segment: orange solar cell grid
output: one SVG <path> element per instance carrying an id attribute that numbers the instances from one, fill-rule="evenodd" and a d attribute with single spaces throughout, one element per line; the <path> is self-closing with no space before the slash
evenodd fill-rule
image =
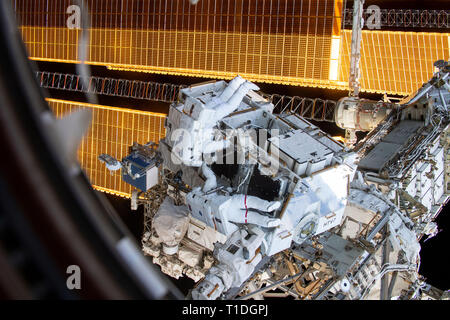
<path id="1" fill-rule="evenodd" d="M 166 115 L 162 114 L 120 108 L 96 105 L 84 103 L 52 99 L 46 99 L 49 105 L 56 117 L 60 118 L 65 114 L 83 108 L 87 108 L 92 110 L 92 123 L 79 148 L 78 153 L 78 158 L 81 166 L 90 180 L 95 189 L 102 191 L 125 197 L 129 197 L 132 189 L 130 185 L 122 181 L 119 172 L 115 172 L 112 176 L 105 166 L 105 165 L 98 160 L 98 156 L 103 153 L 109 154 L 120 160 L 128 154 L 128 149 L 135 141 L 142 144 L 152 141 L 157 142 L 165 136 L 164 122 Z"/>
<path id="2" fill-rule="evenodd" d="M 361 57 L 361 90 L 369 92 L 386 92 L 390 94 L 408 95 L 419 88 L 433 76 L 434 61 L 441 60 L 450 60 L 450 33 L 426 33 L 379 31 L 363 31 Z M 351 30 L 343 30 L 342 35 L 341 67 L 339 77 L 341 81 L 348 81 L 350 61 Z"/>
<path id="3" fill-rule="evenodd" d="M 251 81 L 343 89 L 347 89 L 350 59 L 351 30 L 340 30 L 343 0 L 202 0 L 195 6 L 190 5 L 188 0 L 88 0 L 91 16 L 90 43 L 87 63 L 122 69 L 170 74 L 230 79 L 238 73 Z M 432 76 L 434 60 L 449 59 L 449 33 L 428 33 L 377 31 L 364 30 L 363 34 L 361 58 L 361 91 L 407 95 L 418 88 Z M 79 30 L 67 28 L 67 7 L 72 3 L 68 0 L 51 1 L 41 0 L 12 0 L 21 25 L 22 34 L 32 59 L 50 61 L 77 62 Z"/>
<path id="4" fill-rule="evenodd" d="M 91 16 L 90 40 L 88 63 L 126 69 L 137 69 L 149 72 L 220 78 L 232 78 L 238 73 L 252 81 L 328 87 L 335 87 L 335 82 L 329 80 L 329 71 L 332 35 L 339 32 L 339 24 L 333 24 L 334 20 L 341 21 L 340 17 L 335 19 L 335 10 L 342 6 L 342 0 L 202 0 L 195 6 L 190 5 L 188 0 L 114 0 L 110 1 L 88 0 Z M 81 31 L 66 27 L 66 20 L 70 15 L 65 12 L 71 2 L 67 0 L 54 1 L 34 0 L 14 1 L 17 15 L 22 23 L 20 27 L 31 58 L 38 60 L 72 62 L 77 60 L 77 41 Z"/>

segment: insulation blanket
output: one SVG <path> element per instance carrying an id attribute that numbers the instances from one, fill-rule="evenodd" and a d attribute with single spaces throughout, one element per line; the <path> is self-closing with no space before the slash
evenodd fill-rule
<path id="1" fill-rule="evenodd" d="M 187 230 L 190 219 L 188 215 L 188 210 L 186 206 L 176 206 L 171 198 L 166 197 L 155 216 L 153 220 L 153 226 L 156 232 L 161 239 L 163 243 L 169 246 L 176 246 L 181 240 L 184 236 Z"/>

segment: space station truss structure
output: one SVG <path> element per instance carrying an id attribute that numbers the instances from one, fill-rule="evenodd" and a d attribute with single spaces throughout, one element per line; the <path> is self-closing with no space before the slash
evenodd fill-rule
<path id="1" fill-rule="evenodd" d="M 131 80 L 92 76 L 84 78 L 76 74 L 65 74 L 57 72 L 36 71 L 36 78 L 39 84 L 42 88 L 77 92 L 87 94 L 92 94 L 110 96 L 124 98 L 140 99 L 152 101 L 157 101 L 171 103 L 177 100 L 179 95 L 179 90 L 187 86 L 179 85 L 146 81 Z"/>
<path id="2" fill-rule="evenodd" d="M 204 300 L 227 299 L 259 299 L 290 296 L 301 300 L 408 299 L 448 299 L 449 293 L 432 287 L 420 275 L 420 239 L 437 235 L 438 228 L 435 220 L 450 197 L 449 131 L 450 125 L 450 63 L 442 60 L 433 64 L 437 70 L 431 79 L 418 90 L 386 111 L 366 137 L 353 147 L 346 147 L 288 108 L 274 115 L 274 104 L 259 93 L 256 85 L 238 76 L 228 83 L 224 81 L 202 83 L 182 89 L 179 100 L 171 104 L 165 123 L 166 137 L 157 143 L 133 144 L 129 154 L 120 159 L 103 153 L 97 158 L 113 173 L 120 170 L 122 179 L 134 187 L 131 199 L 132 210 L 143 204 L 145 208 L 145 230 L 142 240 L 142 249 L 163 272 L 177 279 L 185 275 L 197 283 L 186 297 Z M 355 96 L 339 102 L 347 112 L 362 112 L 350 106 Z M 364 111 L 371 102 L 364 99 Z M 373 102 L 373 108 L 381 107 L 379 102 Z"/>
<path id="3" fill-rule="evenodd" d="M 187 87 L 186 85 L 178 85 L 167 83 L 148 82 L 142 81 L 92 76 L 83 80 L 81 76 L 73 74 L 65 74 L 57 72 L 36 71 L 36 79 L 41 87 L 47 89 L 59 90 L 118 97 L 125 98 L 139 99 L 153 101 L 159 101 L 169 103 L 176 102 L 179 97 L 180 90 Z M 317 121 L 335 122 L 334 115 L 337 103 L 336 101 L 325 99 L 283 95 L 275 94 L 263 94 L 265 98 L 269 99 L 274 105 L 274 113 L 282 113 L 288 111 L 295 113 L 304 118 Z"/>
<path id="4" fill-rule="evenodd" d="M 407 9 L 380 9 L 380 28 L 420 28 L 424 29 L 428 28 L 433 29 L 450 29 L 450 10 L 431 10 L 423 9 L 419 10 Z M 344 27 L 350 27 L 353 23 L 352 15 L 353 15 L 352 9 L 344 9 Z M 367 9 L 363 11 L 363 18 L 366 22 L 373 14 L 373 10 Z"/>

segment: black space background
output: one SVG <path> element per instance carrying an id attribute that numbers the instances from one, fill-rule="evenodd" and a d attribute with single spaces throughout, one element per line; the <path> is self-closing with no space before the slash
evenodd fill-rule
<path id="1" fill-rule="evenodd" d="M 421 240 L 421 265 L 420 272 L 432 286 L 445 290 L 450 289 L 450 279 L 448 275 L 448 269 L 450 238 L 450 221 L 449 204 L 442 211 L 436 220 L 441 231 L 433 238 L 427 241 Z M 151 81 L 184 84 L 191 84 L 209 80 L 202 78 L 195 78 L 155 75 L 146 73 L 115 71 L 96 66 L 91 69 L 93 75 L 134 80 Z M 333 91 L 325 89 L 307 88 L 266 84 L 258 84 L 264 92 L 311 97 L 318 97 L 335 100 L 347 95 L 347 91 Z M 450 0 L 435 0 L 431 1 L 413 0 L 406 1 L 366 0 L 365 5 L 377 4 L 383 9 L 425 9 L 450 10 Z M 142 209 L 135 211 L 130 210 L 128 200 L 106 195 L 139 242 L 142 232 L 143 224 Z M 169 106 L 164 103 L 157 103 L 148 101 L 99 96 L 99 104 L 158 112 L 167 112 Z M 50 63 L 38 62 L 36 67 L 43 71 L 55 71 L 65 73 L 75 73 L 75 66 L 70 64 Z M 70 93 L 52 90 L 47 95 L 56 98 L 77 101 L 86 101 L 84 94 Z M 332 135 L 342 135 L 344 131 L 329 123 L 314 123 Z M 193 285 L 193 281 L 187 278 L 176 280 L 169 278 L 185 293 Z M 381 96 L 362 94 L 366 98 L 377 99 Z M 351 9 L 353 1 L 347 1 L 347 7 Z M 432 31 L 415 29 L 410 31 Z"/>

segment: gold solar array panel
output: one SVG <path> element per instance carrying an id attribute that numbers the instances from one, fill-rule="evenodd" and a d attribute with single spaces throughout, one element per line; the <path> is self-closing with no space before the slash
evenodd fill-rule
<path id="1" fill-rule="evenodd" d="M 193 7 L 188 0 L 88 0 L 90 15 L 90 42 L 87 63 L 122 69 L 138 70 L 157 73 L 230 79 L 238 73 L 252 81 L 278 83 L 293 85 L 347 89 L 350 59 L 351 30 L 340 30 L 343 0 L 203 0 Z M 419 87 L 432 76 L 434 60 L 449 59 L 449 33 L 397 32 L 364 30 L 361 53 L 361 91 L 408 95 Z M 31 59 L 47 61 L 78 62 L 78 40 L 81 31 L 69 27 L 75 11 L 68 9 L 73 2 L 66 0 L 52 1 L 40 0 L 12 0 Z"/>
<path id="2" fill-rule="evenodd" d="M 164 122 L 166 115 L 157 113 L 148 112 L 76 102 L 52 99 L 47 99 L 47 102 L 57 118 L 61 117 L 67 113 L 75 111 L 79 109 L 86 108 L 92 110 L 92 123 L 87 133 L 81 143 L 78 152 L 78 158 L 81 166 L 90 180 L 94 188 L 101 191 L 124 197 L 129 197 L 132 189 L 130 185 L 123 182 L 118 171 L 111 175 L 103 163 L 98 160 L 98 156 L 103 153 L 109 154 L 120 160 L 128 154 L 128 149 L 135 141 L 142 144 L 152 141 L 157 142 L 165 136 Z"/>
<path id="3" fill-rule="evenodd" d="M 431 33 L 376 31 L 363 31 L 362 37 L 361 60 L 361 76 L 360 80 L 362 91 L 375 92 L 386 92 L 390 94 L 408 95 L 419 88 L 433 76 L 434 62 L 438 60 L 450 60 L 450 33 Z M 343 30 L 342 35 L 342 43 L 340 81 L 348 81 L 350 61 L 351 30 Z"/>
<path id="4" fill-rule="evenodd" d="M 115 68 L 144 70 L 149 72 L 220 78 L 232 78 L 238 73 L 252 81 L 328 87 L 336 87 L 336 81 L 330 81 L 330 61 L 332 37 L 339 36 L 343 0 L 203 0 L 194 6 L 187 0 L 86 0 L 90 13 L 90 41 L 87 63 Z M 21 26 L 21 30 L 31 58 L 35 60 L 73 62 L 78 60 L 77 48 L 80 31 L 72 26 L 77 25 L 74 8 L 68 9 L 72 2 L 68 0 L 51 1 L 41 0 L 12 0 Z"/>

